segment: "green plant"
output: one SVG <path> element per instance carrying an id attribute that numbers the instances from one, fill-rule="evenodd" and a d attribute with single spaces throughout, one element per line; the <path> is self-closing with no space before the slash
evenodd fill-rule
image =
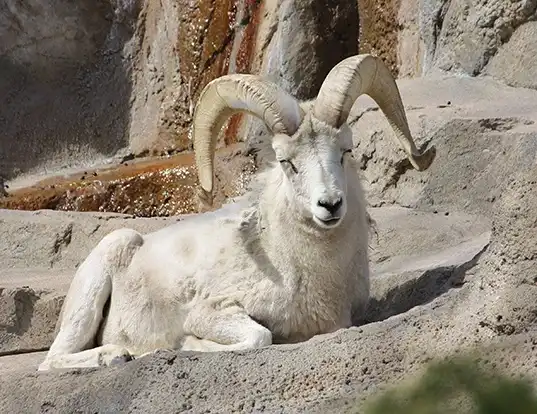
<path id="1" fill-rule="evenodd" d="M 413 385 L 389 391 L 378 397 L 366 407 L 365 414 L 446 414 L 450 413 L 465 414 L 537 414 L 537 398 L 531 383 L 524 379 L 512 379 L 491 369 L 486 370 L 470 359 L 452 359 L 431 364 L 417 383 Z"/>

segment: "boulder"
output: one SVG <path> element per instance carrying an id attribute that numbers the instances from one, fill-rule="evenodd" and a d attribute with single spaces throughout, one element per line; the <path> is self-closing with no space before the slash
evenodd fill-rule
<path id="1" fill-rule="evenodd" d="M 358 0 L 361 18 L 360 53 L 369 52 L 381 56 L 391 68 L 393 73 L 401 78 L 422 76 L 436 72 L 449 72 L 475 76 L 482 73 L 489 62 L 504 45 L 508 44 L 511 37 L 520 26 L 536 18 L 537 2 L 533 0 L 498 1 L 494 0 L 473 1 L 461 0 L 382 0 L 378 1 Z M 501 54 L 500 60 L 509 59 L 504 68 L 521 64 L 520 58 L 507 51 Z M 519 50 L 520 40 L 516 40 L 512 47 L 506 46 L 508 50 Z M 531 45 L 534 36 L 526 38 L 527 45 Z M 531 59 L 531 47 L 525 59 Z M 524 29 L 527 35 L 529 29 Z"/>
<path id="2" fill-rule="evenodd" d="M 103 160 L 128 144 L 129 110 L 128 106 L 131 90 L 129 56 L 122 56 L 123 47 L 132 36 L 138 11 L 137 2 L 119 2 L 116 9 L 109 0 L 86 0 L 74 3 L 70 1 L 7 0 L 0 5 L 0 94 L 2 101 L 0 107 L 0 175 L 10 179 L 24 172 L 43 170 L 37 167 L 60 168 L 78 164 L 81 168 L 95 160 Z"/>
<path id="3" fill-rule="evenodd" d="M 411 168 L 384 115 L 369 97 L 363 96 L 356 102 L 350 115 L 356 148 L 354 154 L 359 161 L 362 169 L 369 202 L 375 206 L 394 204 L 447 213 L 454 210 L 489 214 L 498 195 L 499 190 L 512 174 L 521 170 L 533 169 L 537 153 L 536 137 L 537 131 L 537 94 L 534 90 L 511 88 L 491 79 L 430 76 L 413 80 L 407 79 L 398 82 L 407 112 L 410 128 L 418 146 L 437 145 L 438 155 L 431 168 L 422 174 Z"/>
<path id="4" fill-rule="evenodd" d="M 437 68 L 446 71 L 460 72 L 471 75 L 476 75 L 480 73 L 494 54 L 503 43 L 507 42 L 517 27 L 531 19 L 536 15 L 537 1 L 533 0 L 500 1 L 490 0 L 475 2 L 469 2 L 465 0 L 453 0 L 442 6 L 441 13 L 436 15 L 437 32 L 433 65 Z"/>
<path id="5" fill-rule="evenodd" d="M 511 86 L 537 89 L 537 22 L 528 22 L 517 28 L 508 42 L 502 46 L 491 60 L 483 72 Z"/>

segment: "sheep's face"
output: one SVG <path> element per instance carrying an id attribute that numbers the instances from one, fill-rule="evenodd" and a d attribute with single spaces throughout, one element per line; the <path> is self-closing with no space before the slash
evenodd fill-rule
<path id="1" fill-rule="evenodd" d="M 273 137 L 272 144 L 278 162 L 285 175 L 287 195 L 294 203 L 302 214 L 313 221 L 319 227 L 325 229 L 335 228 L 340 224 L 347 211 L 347 158 L 351 155 L 352 143 L 352 133 L 346 123 L 339 129 L 333 128 L 311 117 L 307 116 L 301 126 L 293 136 L 278 134 Z"/>

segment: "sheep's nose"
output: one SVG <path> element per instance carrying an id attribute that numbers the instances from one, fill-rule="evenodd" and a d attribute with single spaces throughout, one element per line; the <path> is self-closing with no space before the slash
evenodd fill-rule
<path id="1" fill-rule="evenodd" d="M 333 201 L 319 200 L 318 203 L 319 206 L 325 208 L 331 215 L 335 215 L 341 206 L 342 204 L 342 198 L 339 198 Z"/>

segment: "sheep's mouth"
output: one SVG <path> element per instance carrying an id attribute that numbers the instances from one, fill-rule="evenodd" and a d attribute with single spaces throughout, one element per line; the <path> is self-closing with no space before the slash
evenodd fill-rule
<path id="1" fill-rule="evenodd" d="M 314 221 L 316 221 L 319 226 L 326 229 L 333 228 L 339 225 L 341 218 L 339 217 L 334 217 L 327 219 L 322 219 L 316 216 L 314 216 Z"/>

